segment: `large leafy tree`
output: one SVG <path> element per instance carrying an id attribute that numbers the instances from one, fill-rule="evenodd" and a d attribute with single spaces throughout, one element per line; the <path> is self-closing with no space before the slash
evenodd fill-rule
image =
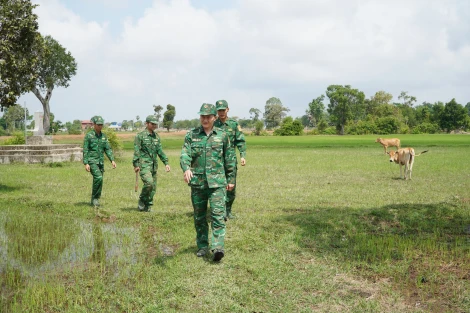
<path id="1" fill-rule="evenodd" d="M 417 101 L 416 97 L 408 95 L 408 92 L 406 91 L 402 91 L 398 97 L 398 99 L 402 100 L 403 101 L 403 105 L 407 106 L 412 107 L 415 102 Z"/>
<path id="2" fill-rule="evenodd" d="M 467 116 L 467 112 L 465 108 L 461 104 L 457 103 L 455 99 L 452 99 L 451 101 L 445 104 L 445 108 L 441 115 L 440 124 L 441 128 L 447 130 L 447 132 L 457 129 L 462 128 L 465 124 Z"/>
<path id="3" fill-rule="evenodd" d="M 348 120 L 358 117 L 364 113 L 364 103 L 365 95 L 363 92 L 356 89 L 352 89 L 350 85 L 330 85 L 327 89 L 326 94 L 330 101 L 328 105 L 328 113 L 330 114 L 330 118 L 334 123 L 342 136 L 344 133 L 344 127 Z"/>
<path id="4" fill-rule="evenodd" d="M 280 99 L 275 97 L 272 97 L 266 101 L 264 116 L 266 127 L 270 129 L 276 127 L 280 125 L 282 120 L 286 115 L 286 113 L 284 113 L 289 111 L 289 109 L 288 108 L 283 106 L 281 101 Z"/>
<path id="5" fill-rule="evenodd" d="M 43 37 L 43 44 L 44 50 L 40 57 L 37 69 L 37 78 L 34 85 L 31 90 L 36 96 L 42 104 L 44 112 L 44 118 L 43 122 L 44 126 L 44 131 L 48 134 L 50 126 L 50 108 L 49 104 L 52 94 L 53 89 L 56 87 L 63 87 L 67 88 L 71 79 L 76 73 L 77 65 L 72 55 L 54 39 L 50 36 Z"/>
<path id="6" fill-rule="evenodd" d="M 163 127 L 167 129 L 168 132 L 172 126 L 174 120 L 175 114 L 176 116 L 176 111 L 175 107 L 170 104 L 168 104 L 166 108 L 167 109 L 164 114 L 163 121 Z"/>
<path id="7" fill-rule="evenodd" d="M 7 126 L 10 131 L 15 131 L 15 129 L 24 129 L 25 119 L 25 109 L 19 105 L 14 105 L 5 109 L 4 118 Z M 26 110 L 26 115 L 30 115 L 27 109 Z"/>
<path id="8" fill-rule="evenodd" d="M 323 102 L 326 96 L 322 95 L 314 99 L 309 103 L 309 107 L 306 111 L 307 115 L 311 116 L 311 122 L 316 125 L 323 117 L 325 112 L 325 106 Z"/>
<path id="9" fill-rule="evenodd" d="M 33 13 L 33 9 L 38 5 L 33 5 L 30 0 L 0 0 L 0 105 L 1 109 L 11 106 L 16 104 L 17 98 L 22 94 L 28 92 L 36 79 L 36 68 L 41 52 L 41 36 L 38 31 L 37 15 Z"/>
<path id="10" fill-rule="evenodd" d="M 251 116 L 254 123 L 258 121 L 259 120 L 259 116 L 261 113 L 262 112 L 258 109 L 256 108 L 252 108 L 249 110 L 250 116 Z"/>
<path id="11" fill-rule="evenodd" d="M 372 96 L 370 100 L 365 99 L 365 106 L 366 114 L 370 114 L 375 115 L 376 111 L 379 106 L 390 105 L 391 101 L 393 98 L 392 94 L 388 93 L 384 91 L 377 91 L 374 96 Z"/>

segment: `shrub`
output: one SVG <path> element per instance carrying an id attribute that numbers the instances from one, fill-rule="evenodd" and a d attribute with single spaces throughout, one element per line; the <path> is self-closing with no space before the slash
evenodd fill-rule
<path id="1" fill-rule="evenodd" d="M 398 133 L 400 123 L 399 122 L 395 117 L 382 117 L 384 118 L 379 118 L 376 120 L 377 132 L 379 134 L 394 134 Z"/>
<path id="2" fill-rule="evenodd" d="M 419 124 L 413 128 L 412 134 L 421 134 L 425 133 L 434 134 L 439 132 L 440 130 L 439 125 L 434 123 L 424 122 L 420 124 Z"/>
<path id="3" fill-rule="evenodd" d="M 279 136 L 295 136 L 302 135 L 303 133 L 303 126 L 301 122 L 302 121 L 297 120 L 293 121 L 292 117 L 286 117 L 283 121 L 280 128 L 279 128 L 274 131 L 274 135 Z"/>
<path id="4" fill-rule="evenodd" d="M 23 132 L 19 132 L 19 131 L 13 133 L 12 137 L 9 138 L 5 140 L 2 144 L 3 145 L 20 145 L 25 144 L 25 137 Z"/>
<path id="5" fill-rule="evenodd" d="M 355 135 L 372 134 L 376 134 L 377 132 L 377 128 L 374 122 L 372 121 L 358 121 L 356 124 L 348 125 L 345 130 L 345 134 Z"/>
<path id="6" fill-rule="evenodd" d="M 122 143 L 117 136 L 116 132 L 113 130 L 109 128 L 103 128 L 102 131 L 108 138 L 108 140 L 112 149 L 115 154 L 119 155 L 123 147 L 123 145 Z"/>

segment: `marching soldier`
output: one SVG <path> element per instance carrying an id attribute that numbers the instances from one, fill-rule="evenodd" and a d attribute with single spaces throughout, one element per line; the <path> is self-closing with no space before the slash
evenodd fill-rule
<path id="1" fill-rule="evenodd" d="M 225 220 L 225 202 L 226 190 L 233 190 L 235 180 L 234 176 L 235 158 L 227 134 L 221 129 L 213 127 L 216 113 L 214 105 L 203 103 L 199 113 L 201 126 L 192 129 L 186 134 L 180 157 L 180 164 L 184 174 L 184 180 L 191 188 L 191 199 L 194 211 L 194 220 L 196 232 L 197 257 L 205 256 L 209 248 L 208 225 L 206 217 L 209 203 L 212 235 L 211 248 L 213 255 L 213 260 L 218 263 L 224 256 Z"/>
<path id="2" fill-rule="evenodd" d="M 87 133 L 84 138 L 83 151 L 83 163 L 87 172 L 90 172 L 93 177 L 92 193 L 91 198 L 91 205 L 98 207 L 99 205 L 99 200 L 101 196 L 103 182 L 104 166 L 104 158 L 103 153 L 105 153 L 112 164 L 112 168 L 116 168 L 116 164 L 114 160 L 114 156 L 106 134 L 102 133 L 102 130 L 104 121 L 101 116 L 96 116 L 91 119 L 93 123 L 93 130 Z"/>

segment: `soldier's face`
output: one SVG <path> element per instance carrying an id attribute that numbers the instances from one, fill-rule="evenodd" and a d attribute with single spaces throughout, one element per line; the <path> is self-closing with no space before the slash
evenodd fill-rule
<path id="1" fill-rule="evenodd" d="M 94 128 L 95 132 L 100 133 L 103 127 L 103 124 L 94 124 Z"/>
<path id="2" fill-rule="evenodd" d="M 215 116 L 213 115 L 200 115 L 200 119 L 201 125 L 202 125 L 204 129 L 212 129 L 215 120 Z"/>
<path id="3" fill-rule="evenodd" d="M 227 118 L 227 114 L 229 110 L 229 108 L 225 109 L 219 110 L 218 109 L 217 114 L 220 119 L 225 119 Z"/>
<path id="4" fill-rule="evenodd" d="M 157 129 L 157 124 L 152 123 L 148 122 L 146 122 L 147 126 L 147 129 L 150 131 L 155 131 L 156 127 Z"/>

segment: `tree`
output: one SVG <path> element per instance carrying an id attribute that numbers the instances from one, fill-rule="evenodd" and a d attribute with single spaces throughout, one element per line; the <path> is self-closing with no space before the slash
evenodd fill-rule
<path id="1" fill-rule="evenodd" d="M 259 109 L 255 108 L 251 108 L 249 111 L 251 117 L 253 121 L 253 122 L 257 122 L 259 120 L 259 116 L 261 113 L 261 111 Z"/>
<path id="2" fill-rule="evenodd" d="M 322 95 L 314 99 L 308 104 L 309 108 L 306 110 L 306 114 L 310 116 L 311 118 L 311 124 L 316 125 L 324 115 L 325 106 L 323 102 L 326 96 Z"/>
<path id="3" fill-rule="evenodd" d="M 279 98 L 272 97 L 266 101 L 264 116 L 265 121 L 266 125 L 266 128 L 273 128 L 279 126 L 282 120 L 286 115 L 286 113 L 284 113 L 289 111 L 289 109 L 288 108 L 283 106 L 282 103 Z"/>
<path id="4" fill-rule="evenodd" d="M 0 3 L 0 105 L 2 112 L 4 107 L 8 107 L 16 104 L 17 98 L 22 94 L 30 91 L 36 78 L 35 72 L 38 61 L 38 56 L 41 52 L 41 36 L 38 30 L 37 14 L 33 14 L 33 9 L 38 5 L 33 5 L 30 0 L 2 0 Z"/>
<path id="5" fill-rule="evenodd" d="M 49 132 L 50 124 L 50 109 L 49 104 L 53 89 L 56 87 L 68 87 L 70 79 L 76 74 L 77 65 L 72 55 L 54 39 L 50 36 L 46 36 L 43 40 L 44 50 L 39 59 L 38 67 L 36 72 L 37 76 L 34 87 L 32 87 L 32 91 L 42 104 L 44 112 L 44 117 L 43 121 L 45 134 Z M 45 91 L 45 97 L 40 93 Z"/>
<path id="6" fill-rule="evenodd" d="M 165 111 L 163 119 L 163 127 L 167 129 L 168 133 L 172 126 L 176 112 L 175 107 L 170 104 L 168 104 L 166 108 L 168 110 L 166 111 Z"/>
<path id="7" fill-rule="evenodd" d="M 445 104 L 445 107 L 440 120 L 439 125 L 448 132 L 457 129 L 464 127 L 466 120 L 467 116 L 467 111 L 462 105 L 457 103 L 455 99 L 452 99 L 451 101 Z"/>
<path id="8" fill-rule="evenodd" d="M 467 113 L 470 117 L 470 102 L 468 102 L 465 107 L 466 111 L 467 109 Z"/>
<path id="9" fill-rule="evenodd" d="M 364 93 L 356 89 L 352 89 L 350 85 L 330 85 L 327 89 L 326 94 L 330 101 L 328 105 L 328 113 L 330 113 L 330 118 L 335 124 L 341 135 L 344 135 L 344 126 L 346 125 L 347 121 L 362 113 L 355 111 L 363 107 L 365 97 Z"/>
<path id="10" fill-rule="evenodd" d="M 402 100 L 404 105 L 411 107 L 413 106 L 413 103 L 417 101 L 416 97 L 412 96 L 409 96 L 407 91 L 402 91 L 398 97 L 398 99 L 400 99 Z"/>
<path id="11" fill-rule="evenodd" d="M 10 132 L 11 133 L 17 129 L 24 129 L 25 121 L 25 109 L 19 105 L 17 105 L 19 104 L 8 107 L 5 111 L 4 116 L 6 127 Z M 28 115 L 28 110 L 26 110 L 26 114 Z"/>
<path id="12" fill-rule="evenodd" d="M 377 91 L 374 96 L 372 96 L 370 100 L 365 100 L 365 106 L 366 114 L 375 114 L 376 108 L 382 105 L 386 105 L 390 104 L 393 98 L 392 94 L 388 93 L 384 91 Z"/>
<path id="13" fill-rule="evenodd" d="M 161 117 L 161 112 L 163 109 L 163 107 L 159 105 L 154 105 L 155 117 L 156 115 L 157 122 L 159 122 Z"/>

